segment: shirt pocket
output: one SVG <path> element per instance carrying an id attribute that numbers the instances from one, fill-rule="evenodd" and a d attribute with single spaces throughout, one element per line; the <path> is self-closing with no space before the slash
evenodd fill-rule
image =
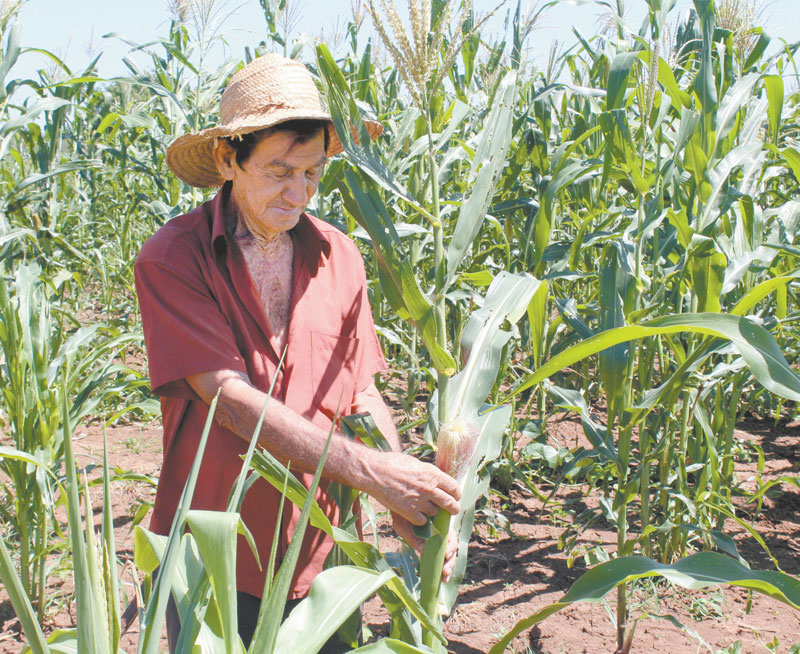
<path id="1" fill-rule="evenodd" d="M 312 383 L 312 407 L 319 407 L 331 420 L 336 414 L 347 415 L 351 412 L 355 391 L 356 374 L 358 369 L 357 360 L 359 339 L 311 331 Z"/>

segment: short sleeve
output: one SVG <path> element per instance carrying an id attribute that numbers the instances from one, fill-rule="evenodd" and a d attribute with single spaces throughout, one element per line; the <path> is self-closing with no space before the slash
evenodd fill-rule
<path id="1" fill-rule="evenodd" d="M 189 376 L 216 370 L 232 370 L 246 372 L 245 363 L 237 347 L 235 336 L 228 320 L 222 312 L 197 265 L 174 265 L 159 261 L 139 258 L 135 266 L 135 278 L 148 358 L 152 390 L 157 394 L 172 397 L 195 399 L 195 395 L 184 379 Z"/>
<path id="2" fill-rule="evenodd" d="M 359 340 L 359 353 L 355 387 L 356 394 L 365 390 L 373 383 L 375 374 L 384 370 L 386 366 L 381 347 L 376 332 L 371 308 L 369 302 L 368 288 L 363 260 L 356 247 L 357 259 L 356 267 L 362 300 L 359 304 L 360 308 L 357 324 L 357 336 Z"/>

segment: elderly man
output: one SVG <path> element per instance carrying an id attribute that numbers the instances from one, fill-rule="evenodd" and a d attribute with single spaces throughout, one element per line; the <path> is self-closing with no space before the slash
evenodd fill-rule
<path id="1" fill-rule="evenodd" d="M 422 524 L 440 508 L 457 514 L 459 493 L 457 482 L 433 466 L 401 453 L 391 416 L 374 384 L 374 375 L 385 367 L 369 307 L 363 262 L 353 242 L 335 228 L 303 212 L 316 190 L 327 158 L 342 149 L 305 66 L 276 55 L 264 55 L 235 74 L 221 98 L 219 126 L 178 138 L 167 150 L 167 164 L 183 181 L 198 187 L 222 187 L 213 200 L 169 222 L 143 245 L 135 270 L 153 391 L 161 396 L 164 433 L 164 458 L 150 527 L 158 533 L 167 534 L 194 456 L 212 398 L 221 391 L 192 506 L 199 509 L 223 510 L 273 379 L 278 378 L 258 443 L 309 480 L 320 459 L 335 412 L 369 412 L 396 451 L 382 454 L 335 434 L 324 466 L 324 477 L 367 492 L 391 511 L 396 532 L 419 549 L 411 524 Z M 262 561 L 268 560 L 281 496 L 261 479 L 247 492 L 241 515 L 253 535 Z M 246 544 L 240 538 L 237 566 L 241 635 L 247 644 L 253 632 L 265 578 Z M 306 595 L 332 544 L 320 531 L 308 530 L 290 594 L 290 606 Z M 279 534 L 280 555 L 285 551 L 300 511 L 285 511 Z M 331 518 L 336 519 L 336 505 L 323 488 L 316 499 Z M 174 610 L 167 629 L 175 646 Z M 371 134 L 379 133 L 380 125 L 369 124 Z"/>

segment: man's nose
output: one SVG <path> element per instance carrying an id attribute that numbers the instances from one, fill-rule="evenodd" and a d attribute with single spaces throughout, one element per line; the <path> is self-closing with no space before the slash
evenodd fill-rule
<path id="1" fill-rule="evenodd" d="M 306 181 L 304 175 L 293 175 L 287 182 L 284 188 L 283 193 L 284 200 L 294 206 L 304 206 L 308 200 L 306 193 Z"/>

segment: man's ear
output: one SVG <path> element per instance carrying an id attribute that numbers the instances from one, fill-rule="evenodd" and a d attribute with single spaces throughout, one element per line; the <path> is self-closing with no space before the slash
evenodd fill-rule
<path id="1" fill-rule="evenodd" d="M 220 175 L 226 180 L 232 180 L 234 176 L 235 151 L 226 139 L 216 139 L 212 147 L 212 152 L 217 169 Z"/>

